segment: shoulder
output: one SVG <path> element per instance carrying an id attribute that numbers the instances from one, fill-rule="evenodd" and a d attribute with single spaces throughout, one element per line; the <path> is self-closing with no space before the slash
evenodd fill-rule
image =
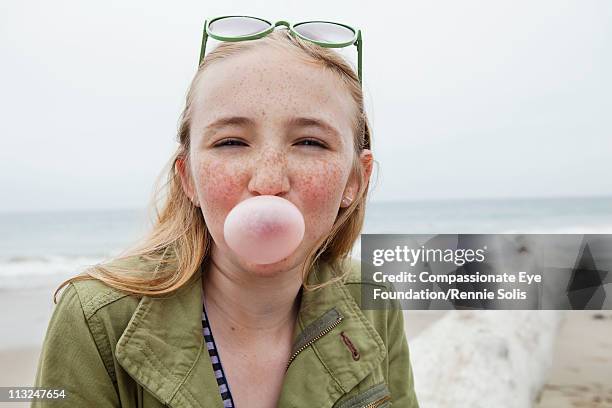
<path id="1" fill-rule="evenodd" d="M 89 352 L 82 362 L 84 365 L 95 366 L 95 361 L 101 361 L 111 379 L 116 380 L 116 370 L 114 360 L 115 346 L 123 334 L 139 304 L 141 299 L 111 287 L 96 279 L 89 279 L 75 280 L 68 284 L 61 294 L 58 303 L 55 307 L 45 337 L 42 353 L 50 359 L 53 354 L 58 354 L 62 350 L 78 348 L 84 350 L 97 350 L 96 353 Z M 56 375 L 57 371 L 54 367 L 64 367 L 55 360 L 51 367 L 48 375 Z"/>
<path id="2" fill-rule="evenodd" d="M 138 306 L 140 299 L 112 288 L 100 281 L 93 279 L 73 281 L 64 289 L 54 311 L 47 331 L 63 332 L 62 336 L 53 341 L 68 344 L 74 343 L 73 339 L 91 339 L 95 344 L 111 375 L 113 375 L 112 364 L 112 357 L 115 346 L 125 330 Z"/>
<path id="3" fill-rule="evenodd" d="M 99 310 L 117 301 L 130 296 L 129 294 L 120 291 L 105 284 L 97 279 L 92 278 L 88 279 L 74 281 L 69 284 L 64 291 L 61 296 L 59 303 L 65 302 L 64 298 L 70 299 L 73 304 L 78 299 L 80 305 L 86 317 L 89 318 Z"/>
<path id="4" fill-rule="evenodd" d="M 59 303 L 61 304 L 65 297 L 69 297 L 74 305 L 77 298 L 86 318 L 89 319 L 100 310 L 111 306 L 115 308 L 120 304 L 137 304 L 138 300 L 134 297 L 127 293 L 123 292 L 111 287 L 100 281 L 92 278 L 93 279 L 74 281 L 70 283 L 63 293 Z M 117 305 L 112 304 L 117 303 Z"/>
<path id="5" fill-rule="evenodd" d="M 99 280 L 78 278 L 68 284 L 59 296 L 59 300 L 52 313 L 41 349 L 39 364 L 36 377 L 36 384 L 44 386 L 52 385 L 67 388 L 71 387 L 75 397 L 85 398 L 86 392 L 82 396 L 79 392 L 95 383 L 98 391 L 103 389 L 98 397 L 103 398 L 103 394 L 114 395 L 115 389 L 112 384 L 117 378 L 114 357 L 115 347 L 139 302 L 137 298 L 110 287 Z M 75 364 L 88 369 L 88 378 L 75 377 L 69 373 L 74 371 Z"/>
<path id="6" fill-rule="evenodd" d="M 71 319 L 76 322 L 84 320 L 90 332 L 100 334 L 105 333 L 108 337 L 118 339 L 127 325 L 140 302 L 141 297 L 116 289 L 95 278 L 88 278 L 75 280 L 68 284 L 61 294 L 54 312 L 59 317 L 65 319 Z"/>

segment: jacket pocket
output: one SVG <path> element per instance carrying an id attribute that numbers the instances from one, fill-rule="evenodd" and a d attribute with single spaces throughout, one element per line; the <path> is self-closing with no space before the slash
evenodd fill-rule
<path id="1" fill-rule="evenodd" d="M 333 407 L 335 408 L 385 408 L 391 406 L 391 395 L 385 383 L 380 383 L 357 395 L 341 402 Z"/>

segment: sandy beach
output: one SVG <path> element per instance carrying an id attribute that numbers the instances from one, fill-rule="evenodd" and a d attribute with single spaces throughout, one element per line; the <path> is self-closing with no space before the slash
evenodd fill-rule
<path id="1" fill-rule="evenodd" d="M 540 408 L 591 407 L 612 407 L 612 311 L 594 312 L 572 311 L 567 313 L 556 344 L 554 361 L 548 382 L 544 388 L 540 400 L 534 407 Z M 5 328 L 0 344 L 0 386 L 31 386 L 34 380 L 40 347 L 52 309 L 51 296 L 51 289 L 33 289 L 16 291 L 2 291 L 0 298 L 0 324 Z M 444 311 L 405 311 L 406 330 L 409 341 L 415 338 L 419 333 L 444 315 Z M 30 405 L 18 403 L 0 403 L 0 407 L 25 407 Z"/>
<path id="2" fill-rule="evenodd" d="M 40 349 L 53 308 L 51 288 L 38 289 L 4 290 L 0 292 L 0 325 L 3 329 L 0 344 L 0 386 L 33 386 Z M 0 407 L 28 407 L 29 403 L 0 403 Z"/>
<path id="3" fill-rule="evenodd" d="M 612 311 L 569 311 L 561 329 L 556 345 L 551 374 L 536 407 L 541 408 L 612 407 Z"/>

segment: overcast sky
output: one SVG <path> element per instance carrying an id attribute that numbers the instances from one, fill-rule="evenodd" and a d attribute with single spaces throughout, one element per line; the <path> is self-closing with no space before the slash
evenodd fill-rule
<path id="1" fill-rule="evenodd" d="M 294 21 L 322 18 L 361 27 L 364 38 L 364 86 L 374 134 L 374 154 L 380 165 L 373 201 L 475 198 L 612 195 L 612 2 L 606 0 L 470 1 L 269 1 L 262 5 L 252 1 L 202 1 L 180 2 L 128 1 L 39 1 L 3 0 L 0 10 L 0 211 L 59 209 L 139 208 L 147 205 L 154 180 L 174 150 L 177 123 L 187 88 L 196 67 L 204 18 L 226 14 L 243 14 Z M 354 46 L 344 54 L 355 56 Z"/>

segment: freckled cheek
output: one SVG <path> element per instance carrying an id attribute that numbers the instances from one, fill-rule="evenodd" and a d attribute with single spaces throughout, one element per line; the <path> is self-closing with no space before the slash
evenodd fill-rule
<path id="1" fill-rule="evenodd" d="M 200 161 L 195 169 L 196 175 L 196 187 L 198 192 L 198 196 L 206 222 L 211 225 L 216 224 L 223 223 L 226 216 L 240 198 L 242 196 L 247 177 L 243 169 L 238 168 L 234 165 L 217 160 L 208 160 L 204 159 Z"/>
<path id="2" fill-rule="evenodd" d="M 331 225 L 337 216 L 339 198 L 343 191 L 346 183 L 347 175 L 347 170 L 343 168 L 340 164 L 329 164 L 312 167 L 309 171 L 300 172 L 301 176 L 297 178 L 295 188 L 300 194 L 303 207 L 304 215 L 307 219 L 307 222 L 311 222 L 313 227 L 322 227 L 317 224 Z"/>

